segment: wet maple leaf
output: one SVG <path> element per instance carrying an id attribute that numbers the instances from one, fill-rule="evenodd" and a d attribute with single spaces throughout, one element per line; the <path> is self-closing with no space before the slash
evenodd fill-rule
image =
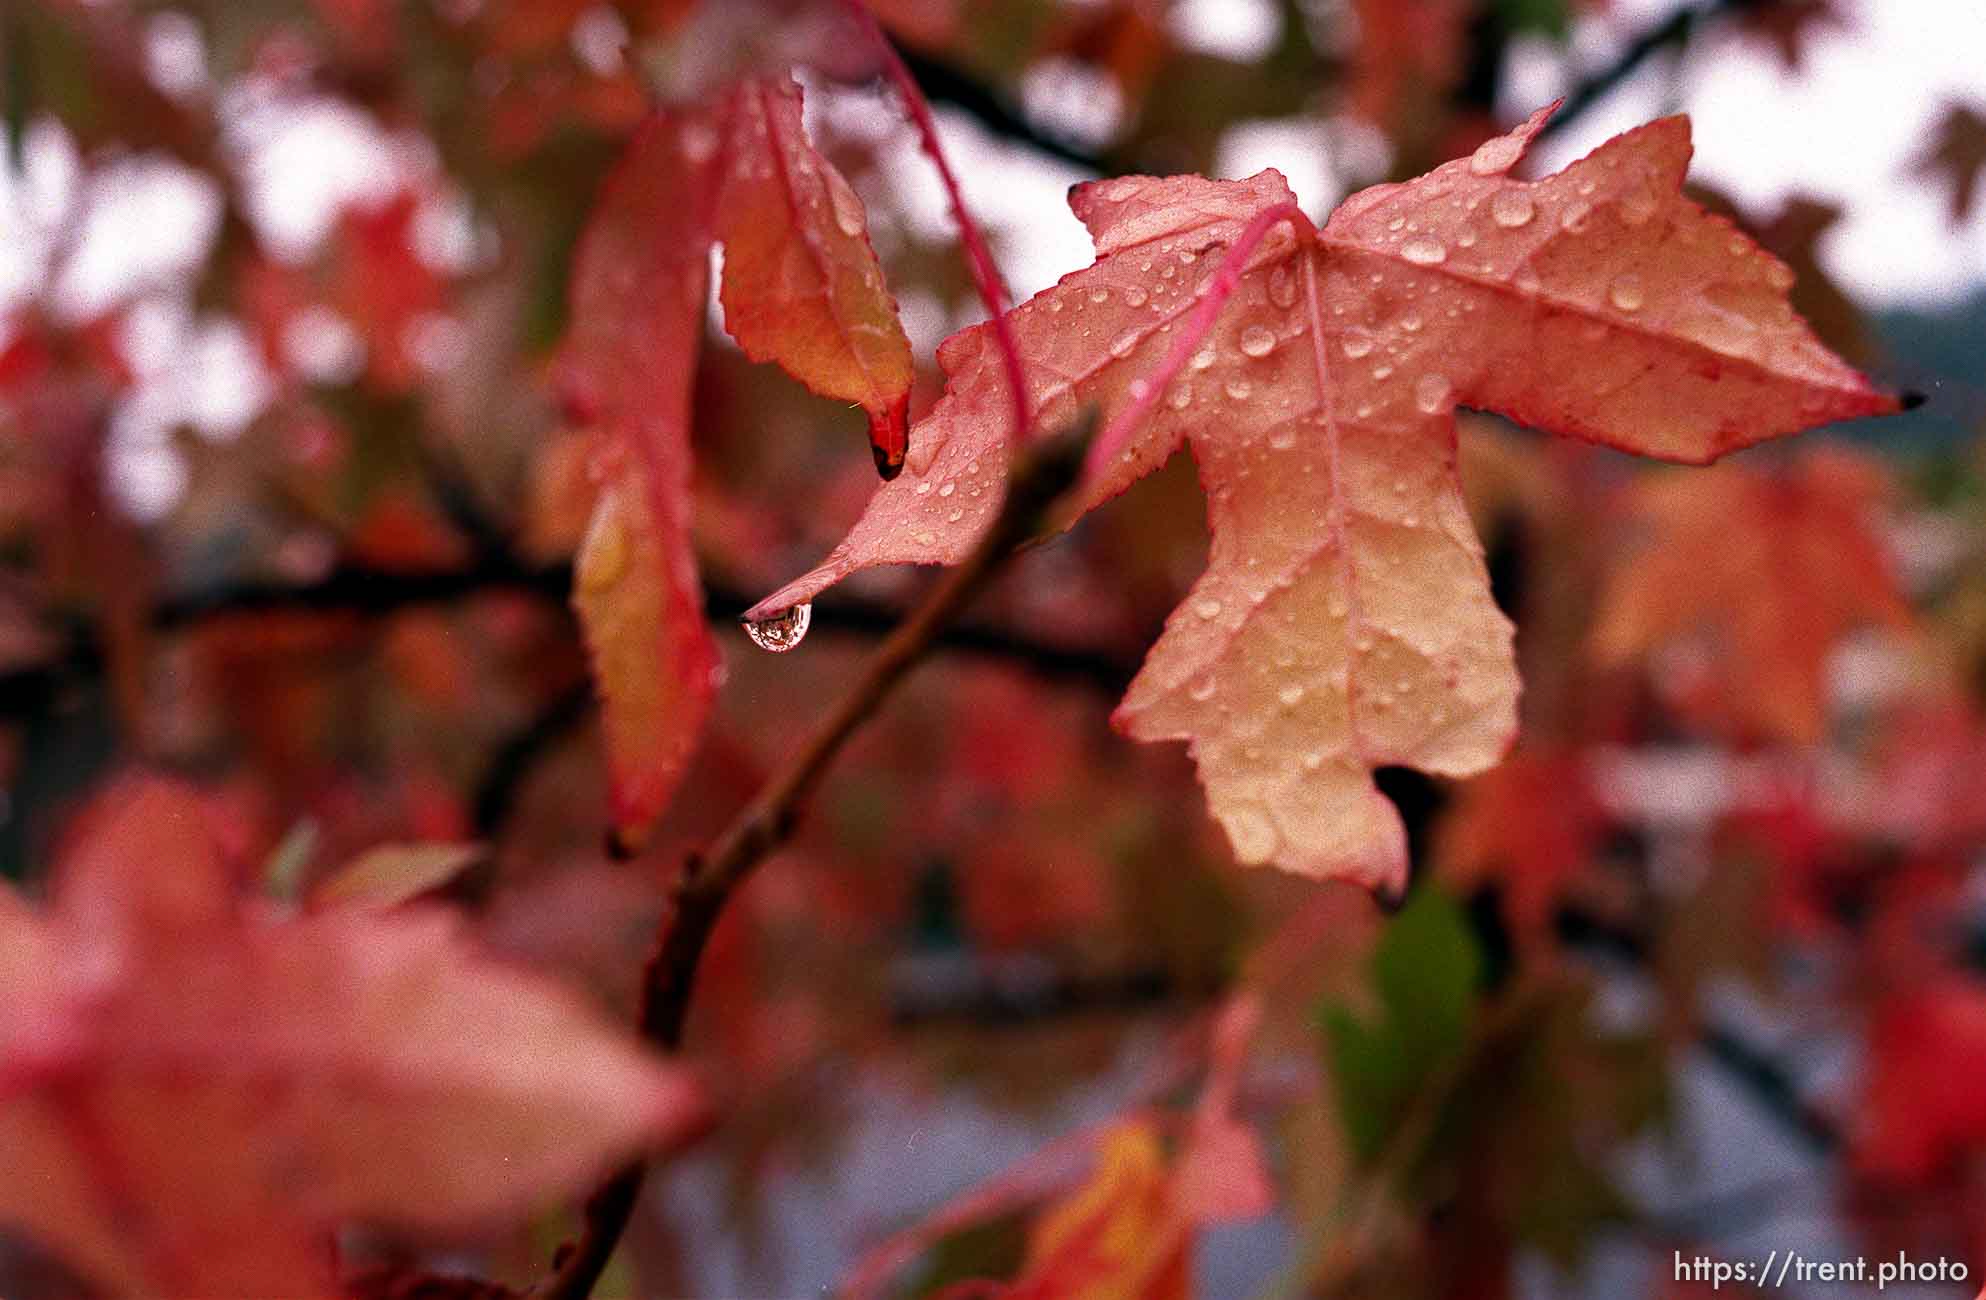
<path id="1" fill-rule="evenodd" d="M 1959 225 L 1969 220 L 1973 210 L 1981 176 L 1986 173 L 1986 115 L 1962 103 L 1952 103 L 1939 120 L 1931 141 L 1913 164 L 1917 174 L 1944 178 L 1951 186 L 1949 210 L 1952 221 Z"/>
<path id="2" fill-rule="evenodd" d="M 714 239 L 726 244 L 722 292 L 727 326 L 754 359 L 776 361 L 818 392 L 866 405 L 877 463 L 889 473 L 902 462 L 910 351 L 865 231 L 861 206 L 843 179 L 801 134 L 799 87 L 780 80 L 743 83 L 715 106 L 657 116 L 638 133 L 598 203 L 574 264 L 571 326 L 563 353 L 562 382 L 575 415 L 600 431 L 594 472 L 600 488 L 576 563 L 575 597 L 603 703 L 614 823 L 624 846 L 637 845 L 681 779 L 710 708 L 717 668 L 690 542 L 690 404 Z"/>
<path id="3" fill-rule="evenodd" d="M 1517 687 L 1509 623 L 1494 606 L 1456 478 L 1454 406 L 1492 409 L 1527 424 L 1666 459 L 1695 462 L 1821 422 L 1894 410 L 1894 403 L 1825 349 L 1785 303 L 1792 274 L 1736 229 L 1679 194 L 1690 149 L 1686 119 L 1666 119 L 1624 134 L 1555 176 L 1529 183 L 1507 175 L 1550 111 L 1421 178 L 1353 195 L 1320 231 L 1277 226 L 1255 248 L 1200 350 L 1170 379 L 1158 372 L 1228 251 L 1258 215 L 1293 202 L 1274 170 L 1241 181 L 1132 177 L 1078 186 L 1070 201 L 1095 238 L 1099 259 L 1011 312 L 1010 325 L 1027 362 L 1036 426 L 1059 427 L 1090 403 L 1111 416 L 1150 400 L 1150 419 L 1078 491 L 1073 514 L 1101 504 L 1188 442 L 1200 464 L 1213 536 L 1210 567 L 1175 613 L 1115 716 L 1134 738 L 1188 740 L 1213 809 L 1242 861 L 1396 886 L 1405 875 L 1405 834 L 1369 773 L 1388 763 L 1462 777 L 1494 764 L 1514 734 Z M 913 431 L 906 474 L 881 489 L 847 537 L 821 565 L 748 611 L 748 618 L 776 617 L 856 570 L 889 562 L 956 563 L 991 519 L 1002 493 L 1011 424 L 990 331 L 975 326 L 942 345 L 947 393 Z"/>
<path id="4" fill-rule="evenodd" d="M 870 419 L 872 451 L 881 473 L 895 475 L 905 455 L 906 417 L 912 373 L 911 350 L 868 238 L 862 205 L 842 176 L 813 149 L 802 130 L 800 89 L 790 82 L 746 81 L 733 90 L 729 100 L 727 154 L 734 160 L 721 195 L 716 232 L 726 251 L 721 294 L 727 328 L 754 361 L 776 361 L 818 395 L 859 403 Z"/>
<path id="5" fill-rule="evenodd" d="M 1886 488 L 1878 466 L 1845 450 L 1810 454 L 1782 472 L 1733 465 L 1697 475 L 1660 477 L 1640 484 L 1628 508 L 1648 525 L 1648 541 L 1614 572 L 1596 616 L 1591 646 L 1602 663 L 1624 664 L 1675 638 L 1695 634 L 1708 637 L 1718 675 L 1713 709 L 1747 733 L 1804 744 L 1820 738 L 1825 718 L 1825 658 L 1844 634 L 1862 626 L 1906 627 L 1910 612 L 1871 521 Z"/>
<path id="6" fill-rule="evenodd" d="M 85 814 L 59 869 L 54 906 L 42 913 L 0 888 L 0 1223 L 20 1228 L 115 1294 L 328 1296 L 335 1293 L 331 1230 L 350 1219 L 447 1232 L 526 1212 L 542 1200 L 579 1188 L 611 1159 L 680 1137 L 701 1121 L 701 1100 L 687 1076 L 648 1057 L 566 991 L 478 956 L 443 913 L 346 910 L 282 920 L 238 907 L 194 794 L 162 782 L 114 785 Z"/>

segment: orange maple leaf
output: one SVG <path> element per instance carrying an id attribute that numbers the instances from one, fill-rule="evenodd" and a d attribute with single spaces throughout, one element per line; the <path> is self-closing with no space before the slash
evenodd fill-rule
<path id="1" fill-rule="evenodd" d="M 1887 487 L 1876 464 L 1846 451 L 1832 449 L 1807 456 L 1781 472 L 1730 464 L 1708 473 L 1653 478 L 1637 486 L 1629 508 L 1648 525 L 1648 541 L 1615 571 L 1602 598 L 1592 637 L 1593 652 L 1604 664 L 1626 663 L 1679 636 L 1706 636 L 1716 669 L 1713 710 L 1748 734 L 1802 743 L 1818 740 L 1824 725 L 1826 656 L 1845 633 L 1864 625 L 1907 627 L 1910 614 L 1871 519 Z"/>
<path id="2" fill-rule="evenodd" d="M 1896 404 L 1825 349 L 1785 303 L 1793 274 L 1731 225 L 1681 196 L 1689 125 L 1675 117 L 1621 135 L 1557 175 L 1532 183 L 1509 176 L 1550 111 L 1421 178 L 1353 195 L 1319 231 L 1301 219 L 1281 175 L 1269 170 L 1243 181 L 1132 177 L 1078 186 L 1070 201 L 1095 238 L 1099 260 L 1010 312 L 1008 323 L 1027 361 L 1035 425 L 1057 427 L 1091 404 L 1136 426 L 1079 487 L 1072 514 L 1098 505 L 1190 443 L 1209 494 L 1211 565 L 1173 616 L 1115 717 L 1136 738 L 1188 740 L 1213 809 L 1242 861 L 1395 886 L 1405 878 L 1405 838 L 1397 815 L 1369 775 L 1389 763 L 1460 777 L 1493 765 L 1514 735 L 1517 686 L 1509 623 L 1495 608 L 1455 474 L 1454 406 L 1475 405 L 1538 427 L 1688 463 L 1827 421 L 1890 411 Z M 940 348 L 947 393 L 913 432 L 906 474 L 881 489 L 848 536 L 821 565 L 748 611 L 754 620 L 781 615 L 854 571 L 881 563 L 958 561 L 991 519 L 1002 494 L 1012 426 L 990 330 L 975 326 Z M 1202 344 L 1190 334 L 1214 294 L 1236 285 Z"/>

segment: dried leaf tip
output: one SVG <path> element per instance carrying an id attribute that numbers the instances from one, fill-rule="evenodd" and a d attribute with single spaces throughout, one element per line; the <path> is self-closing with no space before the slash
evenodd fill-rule
<path id="1" fill-rule="evenodd" d="M 908 450 L 908 393 L 907 389 L 882 413 L 871 412 L 869 416 L 869 435 L 873 458 L 880 477 L 886 482 L 894 479 L 901 473 Z"/>

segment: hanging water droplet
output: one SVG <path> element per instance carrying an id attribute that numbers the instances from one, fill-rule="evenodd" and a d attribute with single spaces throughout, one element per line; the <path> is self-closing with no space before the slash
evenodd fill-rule
<path id="1" fill-rule="evenodd" d="M 1522 140 L 1511 136 L 1500 136 L 1484 142 L 1473 154 L 1470 161 L 1470 171 L 1477 176 L 1497 175 L 1508 171 L 1521 157 L 1524 147 Z"/>
<path id="2" fill-rule="evenodd" d="M 1517 229 L 1529 224 L 1535 216 L 1535 204 L 1526 190 L 1513 188 L 1500 190 L 1492 196 L 1490 206 L 1492 219 L 1498 226 L 1508 229 Z"/>
<path id="3" fill-rule="evenodd" d="M 1247 356 L 1257 358 L 1266 356 L 1275 346 L 1275 336 L 1271 330 L 1259 324 L 1249 326 L 1242 331 L 1239 340 L 1239 348 Z"/>
<path id="4" fill-rule="evenodd" d="M 1643 304 L 1645 297 L 1643 283 L 1638 275 L 1629 272 L 1614 278 L 1609 289 L 1609 300 L 1618 309 L 1627 312 L 1637 311 Z"/>
<path id="5" fill-rule="evenodd" d="M 1139 341 L 1139 335 L 1134 331 L 1127 331 L 1115 339 L 1110 346 L 1109 351 L 1110 355 L 1120 359 L 1129 355 Z"/>
<path id="6" fill-rule="evenodd" d="M 1369 355 L 1374 347 L 1374 339 L 1363 330 L 1354 329 L 1347 332 L 1342 339 L 1341 346 L 1346 357 L 1355 360 Z"/>
<path id="7" fill-rule="evenodd" d="M 1446 247 L 1440 240 L 1425 236 L 1420 236 L 1407 241 L 1401 248 L 1401 256 L 1406 260 L 1417 265 L 1428 266 L 1439 264 L 1445 260 L 1447 253 Z"/>
<path id="8" fill-rule="evenodd" d="M 750 640 L 762 650 L 774 653 L 783 653 L 797 647 L 806 635 L 811 619 L 811 604 L 803 602 L 767 619 L 743 622 L 743 627 Z"/>
<path id="9" fill-rule="evenodd" d="M 1435 414 L 1445 407 L 1452 391 L 1451 384 L 1446 376 L 1437 372 L 1430 372 L 1421 376 L 1416 382 L 1414 392 L 1416 406 L 1424 413 Z"/>

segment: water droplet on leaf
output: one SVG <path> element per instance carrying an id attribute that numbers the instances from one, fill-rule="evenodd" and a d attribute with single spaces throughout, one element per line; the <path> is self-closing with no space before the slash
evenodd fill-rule
<path id="1" fill-rule="evenodd" d="M 1420 236 L 1407 241 L 1401 248 L 1401 255 L 1408 261 L 1417 265 L 1427 266 L 1436 265 L 1444 261 L 1447 255 L 1446 247 L 1439 240 L 1425 236 Z"/>
<path id="2" fill-rule="evenodd" d="M 1294 305 L 1297 295 L 1296 277 L 1287 263 L 1279 263 L 1270 273 L 1268 290 L 1270 299 L 1277 307 L 1288 308 Z"/>
<path id="3" fill-rule="evenodd" d="M 1267 355 L 1275 347 L 1275 337 L 1272 331 L 1262 325 L 1251 325 L 1241 332 L 1239 343 L 1240 350 L 1249 357 L 1259 358 Z"/>
<path id="4" fill-rule="evenodd" d="M 1523 152 L 1524 146 L 1521 140 L 1508 136 L 1502 136 L 1484 142 L 1473 154 L 1470 161 L 1470 171 L 1477 176 L 1489 176 L 1506 172 L 1518 161 Z"/>
<path id="5" fill-rule="evenodd" d="M 1430 372 L 1421 376 L 1415 385 L 1414 393 L 1416 406 L 1424 413 L 1436 414 L 1446 406 L 1452 390 L 1451 384 L 1446 376 L 1437 372 Z"/>
<path id="6" fill-rule="evenodd" d="M 1280 844 L 1280 836 L 1267 815 L 1253 808 L 1230 809 L 1222 819 L 1238 859 L 1244 863 L 1260 863 L 1270 859 Z"/>

